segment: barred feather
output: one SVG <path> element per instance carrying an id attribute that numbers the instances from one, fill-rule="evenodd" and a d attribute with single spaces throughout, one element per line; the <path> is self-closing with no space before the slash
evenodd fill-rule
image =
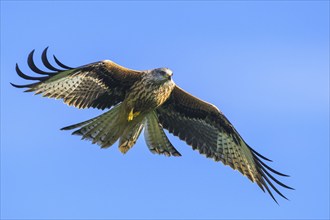
<path id="1" fill-rule="evenodd" d="M 121 109 L 121 105 L 119 104 L 107 112 L 99 116 L 89 120 L 73 125 L 62 128 L 61 130 L 68 130 L 75 129 L 80 127 L 80 129 L 74 131 L 72 134 L 82 136 L 82 139 L 86 139 L 98 144 L 103 148 L 109 147 L 118 140 L 127 124 L 121 122 L 120 118 L 123 118 Z"/>
<path id="2" fill-rule="evenodd" d="M 127 153 L 129 149 L 131 149 L 136 142 L 144 126 L 144 124 L 143 122 L 140 122 L 132 124 L 132 123 L 127 126 L 120 138 L 119 143 L 119 149 L 123 154 Z"/>
<path id="3" fill-rule="evenodd" d="M 174 147 L 170 142 L 167 137 L 161 125 L 160 125 L 156 114 L 155 111 L 153 111 L 147 115 L 145 121 L 145 130 L 144 132 L 145 140 L 149 149 L 152 153 L 163 154 L 167 156 L 181 156 L 181 155 Z"/>
<path id="4" fill-rule="evenodd" d="M 170 97 L 161 107 L 157 109 L 158 118 L 163 127 L 184 141 L 194 149 L 207 157 L 223 163 L 238 171 L 247 177 L 253 182 L 256 182 L 261 189 L 267 191 L 276 203 L 277 202 L 271 190 L 272 189 L 283 198 L 287 199 L 275 186 L 269 179 L 273 180 L 277 184 L 288 189 L 292 189 L 281 182 L 271 175 L 268 171 L 272 172 L 278 175 L 287 176 L 267 166 L 261 159 L 269 160 L 257 152 L 247 145 L 229 121 L 216 107 L 197 98 L 189 94 L 176 86 Z"/>
<path id="5" fill-rule="evenodd" d="M 34 80 L 38 81 L 31 84 L 21 85 L 11 84 L 15 87 L 20 88 L 28 88 L 25 92 L 35 92 L 35 94 L 41 94 L 45 97 L 61 99 L 67 104 L 80 108 L 88 108 L 90 107 L 102 109 L 109 108 L 123 101 L 127 92 L 133 84 L 141 78 L 142 72 L 125 68 L 111 61 L 107 60 L 93 63 L 76 68 L 69 67 L 63 64 L 54 56 L 55 61 L 62 69 L 52 66 L 47 58 L 47 53 L 48 47 L 42 52 L 42 62 L 47 69 L 57 72 L 46 72 L 39 69 L 35 64 L 33 60 L 34 50 L 29 54 L 28 61 L 28 65 L 33 72 L 47 76 L 39 77 L 34 77 L 26 75 L 19 68 L 16 64 L 16 71 L 19 76 L 27 80 Z"/>
<path id="6" fill-rule="evenodd" d="M 47 47 L 43 52 L 41 57 L 43 65 L 50 71 L 43 71 L 36 66 L 33 60 L 34 50 L 28 55 L 28 66 L 33 72 L 42 76 L 37 77 L 24 74 L 16 63 L 16 72 L 22 79 L 34 81 L 26 85 L 12 85 L 18 88 L 28 88 L 26 91 L 52 98 L 61 99 L 67 104 L 80 108 L 87 108 L 91 107 L 100 109 L 111 108 L 108 112 L 89 120 L 63 128 L 63 130 L 78 129 L 72 133 L 80 136 L 84 139 L 88 139 L 104 148 L 112 145 L 119 139 L 119 149 L 125 154 L 134 144 L 145 126 L 145 139 L 150 151 L 154 153 L 177 156 L 182 156 L 172 145 L 164 132 L 163 127 L 178 137 L 200 153 L 233 168 L 249 178 L 252 182 L 256 182 L 263 191 L 267 191 L 276 203 L 273 191 L 282 197 L 287 198 L 277 189 L 276 185 L 292 190 L 272 175 L 287 176 L 268 166 L 263 160 L 271 161 L 257 152 L 246 143 L 225 116 L 213 105 L 196 98 L 175 85 L 171 79 L 172 71 L 166 68 L 161 68 L 148 71 L 137 71 L 125 68 L 108 60 L 93 63 L 76 68 L 72 68 L 63 64 L 54 55 L 54 60 L 58 67 L 53 66 L 47 58 Z M 133 119 L 127 117 L 132 111 L 140 113 Z"/>

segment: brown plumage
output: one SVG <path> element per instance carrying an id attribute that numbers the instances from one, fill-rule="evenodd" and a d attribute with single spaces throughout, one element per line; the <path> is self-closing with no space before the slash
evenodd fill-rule
<path id="1" fill-rule="evenodd" d="M 263 160 L 270 161 L 270 160 L 253 150 L 242 138 L 226 117 L 213 105 L 196 98 L 175 85 L 171 77 L 173 72 L 166 68 L 143 71 L 139 71 L 128 69 L 108 60 L 93 63 L 76 68 L 71 68 L 63 64 L 54 56 L 54 60 L 60 68 L 52 66 L 47 58 L 47 47 L 42 54 L 42 63 L 50 70 L 56 72 L 45 72 L 37 68 L 33 61 L 33 50 L 28 56 L 28 65 L 32 71 L 45 76 L 41 77 L 33 77 L 25 75 L 16 64 L 16 70 L 19 76 L 28 80 L 38 80 L 39 82 L 26 85 L 12 85 L 18 88 L 28 88 L 26 91 L 52 98 L 61 99 L 67 104 L 80 108 L 87 108 L 110 109 L 109 111 L 95 118 L 73 125 L 61 129 L 66 130 L 76 129 L 73 134 L 82 136 L 83 139 L 88 139 L 104 148 L 109 147 L 119 140 L 119 150 L 125 154 L 135 143 L 143 129 L 146 142 L 149 149 L 152 153 L 177 156 L 182 156 L 170 142 L 163 130 L 164 128 L 209 158 L 220 161 L 247 176 L 252 182 L 256 182 L 261 189 L 268 192 L 276 202 L 271 189 L 284 198 L 287 198 L 275 187 L 274 183 L 286 188 L 291 189 L 275 178 L 271 173 L 281 176 L 288 176 L 269 167 Z"/>

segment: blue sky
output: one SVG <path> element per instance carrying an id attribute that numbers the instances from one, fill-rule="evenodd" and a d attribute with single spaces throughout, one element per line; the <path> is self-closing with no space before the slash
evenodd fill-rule
<path id="1" fill-rule="evenodd" d="M 244 1 L 226 2 L 156 2 L 52 1 L 48 2 L 30 1 L 1 1 L 1 218 L 6 219 L 117 218 L 159 218 L 294 219 L 329 219 L 329 1 Z M 70 66 L 78 66 L 107 58 L 132 69 L 150 69 L 164 66 L 173 69 L 175 82 L 189 92 L 219 107 L 234 125 L 246 141 L 258 151 L 273 160 L 272 167 L 292 176 L 280 179 L 297 190 L 281 190 L 291 201 L 278 197 L 279 206 L 265 193 L 236 171 L 206 158 L 170 134 L 171 143 L 183 154 L 182 158 L 170 158 L 152 154 L 148 151 L 142 135 L 134 148 L 124 156 L 118 151 L 117 146 L 104 150 L 67 132 L 59 131 L 61 127 L 82 121 L 102 113 L 97 109 L 80 110 L 64 105 L 61 101 L 48 99 L 23 92 L 10 86 L 8 82 L 25 83 L 16 74 L 14 68 L 17 61 L 24 73 L 29 73 L 26 62 L 27 54 L 35 48 L 37 57 L 47 45 L 51 54 L 55 54 L 64 63 Z"/>

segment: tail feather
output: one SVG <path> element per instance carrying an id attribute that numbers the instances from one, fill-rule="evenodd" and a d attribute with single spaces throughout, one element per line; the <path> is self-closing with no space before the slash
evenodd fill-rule
<path id="1" fill-rule="evenodd" d="M 97 143 L 101 145 L 101 148 L 106 148 L 111 146 L 119 139 L 123 132 L 125 127 L 120 125 L 118 126 L 111 126 L 111 128 L 107 130 L 109 130 L 109 132 L 106 132 L 106 135 L 101 137 L 99 141 Z"/>
<path id="2" fill-rule="evenodd" d="M 101 138 L 103 141 L 104 139 L 107 134 L 107 132 L 111 131 L 110 127 L 112 122 L 116 119 L 115 118 L 113 115 L 113 117 L 109 117 L 102 125 L 100 125 L 98 130 L 94 132 L 92 139 L 92 142 L 93 144 L 98 143 L 99 145 L 103 145 L 102 144 Z"/>
<path id="3" fill-rule="evenodd" d="M 82 136 L 82 139 L 86 139 L 90 140 L 94 143 L 96 143 L 102 147 L 102 148 L 106 147 L 110 147 L 112 145 L 118 140 L 122 133 L 126 125 L 121 118 L 121 105 L 117 105 L 109 111 L 101 115 L 83 122 L 65 127 L 60 130 L 69 130 L 81 127 L 81 128 L 77 130 L 72 133 L 74 135 L 78 135 Z"/>
<path id="4" fill-rule="evenodd" d="M 79 123 L 64 127 L 59 130 L 71 130 L 82 126 L 90 123 L 96 120 L 103 115 L 100 115 L 100 116 L 84 121 Z"/>
<path id="5" fill-rule="evenodd" d="M 159 123 L 158 118 L 155 112 L 153 111 L 146 116 L 145 129 L 144 134 L 147 145 L 149 149 L 152 153 L 163 154 L 167 156 L 181 156 L 181 155 L 174 147 L 170 142 L 165 133 L 162 127 Z"/>
<path id="6" fill-rule="evenodd" d="M 92 130 L 99 127 L 97 126 L 100 125 L 102 123 L 103 123 L 104 118 L 100 118 L 100 119 L 86 125 L 80 129 L 73 132 L 72 134 L 75 135 L 79 135 L 83 136 L 82 139 L 86 139 L 87 137 L 87 135 L 86 134 L 90 132 Z"/>
<path id="7" fill-rule="evenodd" d="M 181 156 L 181 155 L 170 142 L 165 133 L 161 125 L 159 124 L 157 114 L 153 111 L 145 115 L 140 115 L 132 121 L 127 121 L 127 118 L 121 104 L 119 104 L 107 112 L 101 115 L 83 122 L 68 126 L 61 129 L 62 130 L 78 129 L 71 134 L 82 136 L 82 139 L 91 140 L 93 144 L 97 144 L 103 148 L 111 147 L 119 138 L 119 149 L 122 153 L 126 153 L 136 142 L 143 128 L 145 127 L 145 138 L 148 148 L 152 153 L 163 154 L 167 156 Z"/>
<path id="8" fill-rule="evenodd" d="M 113 112 L 110 112 L 112 113 L 106 116 L 108 117 L 104 117 L 102 121 L 100 118 L 100 120 L 96 122 L 87 129 L 83 135 L 83 139 L 88 139 L 93 141 L 93 143 L 94 143 L 98 142 L 94 139 L 104 130 L 108 130 L 105 128 L 108 127 L 115 122 L 115 120 L 117 116 L 117 114 L 113 114 Z"/>
<path id="9" fill-rule="evenodd" d="M 123 153 L 125 154 L 136 142 L 144 126 L 143 121 L 132 126 L 130 125 L 128 125 L 120 138 L 119 145 L 119 150 Z"/>
<path id="10" fill-rule="evenodd" d="M 75 135 L 79 135 L 83 136 L 82 139 L 88 139 L 88 133 L 92 131 L 92 130 L 99 129 L 101 125 L 104 125 L 104 123 L 108 118 L 112 116 L 114 112 L 113 111 L 114 109 L 111 110 L 97 117 L 90 120 L 86 121 L 87 123 L 82 122 L 82 123 L 77 124 L 77 126 L 74 125 L 75 129 L 77 127 L 82 127 L 71 134 Z M 78 125 L 83 124 L 80 126 Z M 81 126 L 84 125 L 83 127 Z"/>

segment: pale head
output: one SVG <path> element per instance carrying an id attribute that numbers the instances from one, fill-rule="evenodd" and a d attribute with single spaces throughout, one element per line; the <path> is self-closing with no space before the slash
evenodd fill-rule
<path id="1" fill-rule="evenodd" d="M 166 68 L 158 68 L 150 71 L 150 74 L 154 82 L 165 83 L 166 81 L 170 81 L 172 80 L 171 78 L 173 74 L 173 73 L 170 69 Z"/>

